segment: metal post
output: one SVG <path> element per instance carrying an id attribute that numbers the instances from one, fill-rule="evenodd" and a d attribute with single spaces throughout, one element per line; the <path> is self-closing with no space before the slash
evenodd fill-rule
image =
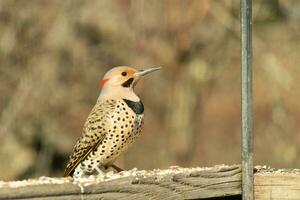
<path id="1" fill-rule="evenodd" d="M 241 44 L 241 76 L 242 86 L 241 90 L 242 94 L 242 192 L 243 200 L 253 200 L 254 193 L 253 182 L 253 145 L 252 122 L 252 0 L 240 0 L 240 14 Z"/>

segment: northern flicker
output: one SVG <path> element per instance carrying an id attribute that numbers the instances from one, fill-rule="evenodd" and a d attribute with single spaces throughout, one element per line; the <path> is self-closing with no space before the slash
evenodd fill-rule
<path id="1" fill-rule="evenodd" d="M 107 72 L 102 80 L 100 85 L 101 91 L 96 104 L 89 115 L 84 125 L 82 135 L 75 145 L 64 173 L 64 176 L 82 177 L 97 173 L 102 168 L 112 167 L 119 171 L 121 169 L 114 165 L 113 163 L 119 155 L 127 149 L 135 140 L 142 130 L 144 111 L 144 107 L 139 97 L 135 94 L 133 89 L 142 76 L 160 69 L 159 67 L 139 70 L 129 67 L 123 66 L 113 68 Z"/>

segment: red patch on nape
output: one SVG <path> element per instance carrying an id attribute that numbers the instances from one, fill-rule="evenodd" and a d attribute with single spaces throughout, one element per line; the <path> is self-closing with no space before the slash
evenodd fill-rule
<path id="1" fill-rule="evenodd" d="M 101 82 L 100 86 L 100 90 L 102 90 L 102 89 L 109 79 L 103 79 Z"/>

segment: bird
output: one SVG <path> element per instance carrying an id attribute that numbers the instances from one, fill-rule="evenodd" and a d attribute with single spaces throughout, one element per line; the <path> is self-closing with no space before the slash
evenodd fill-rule
<path id="1" fill-rule="evenodd" d="M 113 168 L 118 172 L 123 170 L 115 165 L 113 163 L 122 152 L 125 152 L 141 133 L 144 121 L 144 106 L 139 97 L 135 94 L 134 89 L 136 85 L 143 76 L 160 69 L 160 67 L 153 67 L 140 70 L 127 66 L 119 66 L 113 68 L 106 72 L 100 84 L 100 93 L 96 103 L 89 114 L 83 127 L 82 134 L 76 143 L 71 154 L 63 175 L 65 177 L 71 176 L 74 177 L 87 177 L 101 172 L 109 167 Z"/>

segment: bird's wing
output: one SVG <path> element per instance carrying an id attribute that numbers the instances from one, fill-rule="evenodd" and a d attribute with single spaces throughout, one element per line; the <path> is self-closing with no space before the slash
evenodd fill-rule
<path id="1" fill-rule="evenodd" d="M 72 155 L 71 155 L 63 176 L 66 177 L 72 175 L 76 167 L 93 151 L 100 145 L 104 138 L 107 133 L 106 132 L 109 128 L 111 126 L 110 115 L 114 110 L 116 106 L 117 102 L 116 100 L 107 100 L 103 101 L 98 101 L 92 110 L 87 119 L 83 128 L 83 133 L 82 135 L 74 147 Z"/>

